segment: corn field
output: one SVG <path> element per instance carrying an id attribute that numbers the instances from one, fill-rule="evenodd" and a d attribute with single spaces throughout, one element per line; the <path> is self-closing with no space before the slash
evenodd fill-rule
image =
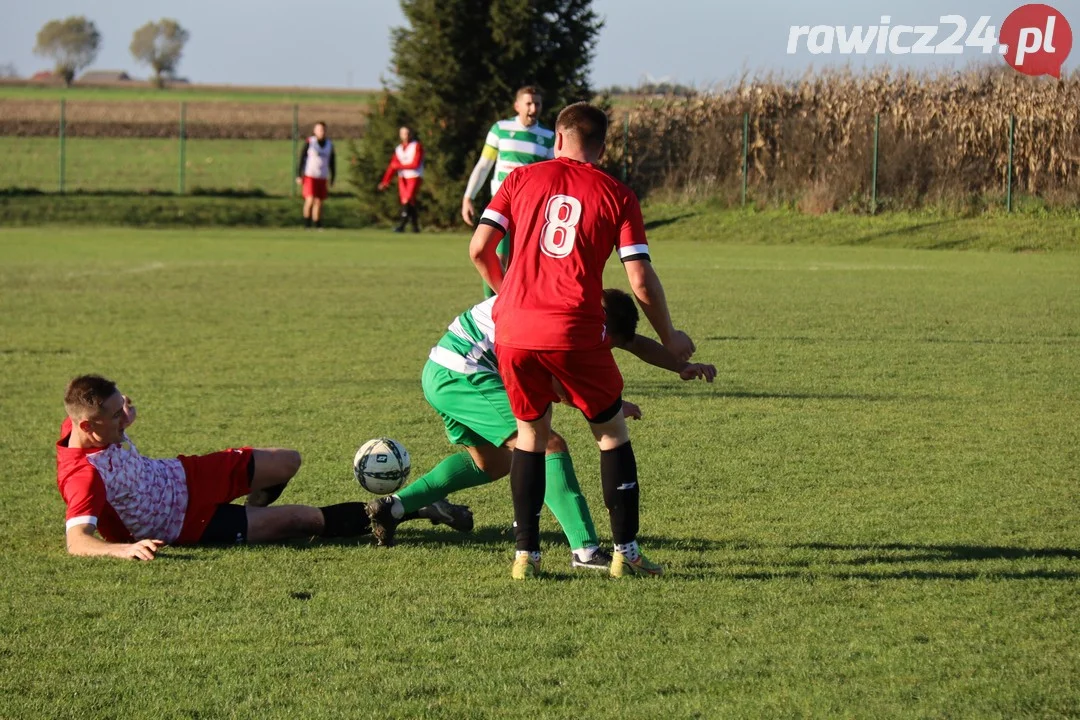
<path id="1" fill-rule="evenodd" d="M 612 127 L 607 164 L 612 173 L 623 176 L 641 194 L 665 192 L 739 202 L 742 189 L 745 145 L 747 196 L 756 204 L 790 204 L 810 212 L 867 208 L 873 194 L 875 115 L 878 127 L 876 190 L 880 207 L 908 207 L 1005 195 L 1009 171 L 1010 129 L 1013 117 L 1013 191 L 1039 196 L 1054 206 L 1080 204 L 1080 72 L 1061 79 L 1029 78 L 1006 67 L 937 74 L 880 72 L 858 75 L 842 71 L 821 72 L 796 80 L 768 77 L 743 81 L 722 91 L 685 98 L 647 98 L 624 110 L 628 114 Z"/>

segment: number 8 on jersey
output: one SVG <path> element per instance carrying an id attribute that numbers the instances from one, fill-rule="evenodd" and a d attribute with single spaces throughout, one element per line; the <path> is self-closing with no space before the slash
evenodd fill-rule
<path id="1" fill-rule="evenodd" d="M 540 246 L 543 253 L 551 257 L 558 259 L 567 257 L 573 250 L 576 237 L 576 227 L 581 218 L 582 208 L 581 202 L 573 196 L 560 194 L 550 197 L 545 208 L 545 223 L 542 229 Z"/>

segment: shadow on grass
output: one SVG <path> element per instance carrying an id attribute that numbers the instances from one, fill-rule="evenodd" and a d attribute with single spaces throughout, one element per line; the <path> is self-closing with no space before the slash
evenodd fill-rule
<path id="1" fill-rule="evenodd" d="M 754 399 L 827 400 L 852 400 L 870 402 L 892 402 L 900 400 L 939 400 L 944 398 L 933 396 L 909 396 L 856 393 L 825 393 L 770 391 L 757 391 L 733 389 L 722 389 L 716 384 L 710 384 L 699 381 L 691 383 L 682 383 L 643 381 L 633 381 L 626 393 L 627 399 L 634 400 L 641 397 L 660 398 L 697 396 L 713 398 Z"/>
<path id="2" fill-rule="evenodd" d="M 912 344 L 916 343 L 935 344 L 984 345 L 1021 346 L 1065 345 L 1080 343 L 1080 338 L 1067 335 L 1060 337 L 1052 337 L 1027 339 L 967 338 L 918 337 L 914 338 L 892 337 L 841 337 L 781 336 L 768 337 L 748 336 L 707 336 L 704 341 L 729 342 L 782 342 L 816 344 L 838 344 L 842 343 L 863 344 Z"/>
<path id="3" fill-rule="evenodd" d="M 689 212 L 667 218 L 657 219 L 646 222 L 644 227 L 646 231 L 651 231 L 661 227 L 677 223 L 682 220 L 697 216 L 698 212 Z"/>
<path id="4" fill-rule="evenodd" d="M 943 226 L 956 224 L 957 220 L 953 219 L 945 219 L 929 222 L 925 222 L 901 228 L 875 233 L 868 234 L 843 243 L 845 245 L 855 246 L 868 244 L 877 240 L 892 237 L 896 237 L 901 238 L 925 232 L 933 228 L 939 228 Z M 947 247 L 948 243 L 943 246 Z"/>

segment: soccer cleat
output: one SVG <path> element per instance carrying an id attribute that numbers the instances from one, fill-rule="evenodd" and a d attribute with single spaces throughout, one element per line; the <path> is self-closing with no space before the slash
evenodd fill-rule
<path id="1" fill-rule="evenodd" d="M 444 498 L 422 508 L 418 512 L 419 516 L 430 520 L 433 525 L 444 524 L 460 532 L 467 533 L 472 531 L 474 527 L 473 513 L 467 506 L 452 504 Z"/>
<path id="2" fill-rule="evenodd" d="M 393 498 L 388 496 L 371 500 L 366 506 L 366 511 L 371 523 L 372 533 L 376 539 L 378 546 L 389 547 L 394 545 L 394 534 L 400 521 L 392 515 Z"/>
<path id="3" fill-rule="evenodd" d="M 514 580 L 524 580 L 536 578 L 540 570 L 540 560 L 534 560 L 527 554 L 523 553 L 515 556 L 511 575 Z"/>
<path id="4" fill-rule="evenodd" d="M 614 578 L 624 577 L 633 575 L 650 577 L 663 575 L 663 567 L 647 559 L 644 554 L 639 554 L 638 559 L 632 562 L 620 553 L 616 552 L 613 557 L 610 569 L 610 576 Z"/>
<path id="5" fill-rule="evenodd" d="M 576 553 L 572 552 L 571 555 L 572 559 L 570 564 L 571 568 L 581 568 L 604 571 L 609 571 L 613 560 L 612 555 L 606 551 L 598 548 L 593 552 L 592 557 L 588 560 L 581 560 Z"/>

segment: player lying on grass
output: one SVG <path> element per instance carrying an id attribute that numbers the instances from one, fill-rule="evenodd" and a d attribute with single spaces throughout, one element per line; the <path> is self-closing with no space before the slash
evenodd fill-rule
<path id="1" fill-rule="evenodd" d="M 422 375 L 425 398 L 442 417 L 451 443 L 467 449 L 443 460 L 438 466 L 396 494 L 370 502 L 367 506 L 375 536 L 382 545 L 393 545 L 395 526 L 411 511 L 461 490 L 493 482 L 508 475 L 517 428 L 493 353 L 495 328 L 491 319 L 492 297 L 460 315 L 430 354 Z M 600 548 L 591 514 L 581 491 L 565 441 L 555 432 L 548 441 L 545 464 L 547 482 L 544 501 L 563 529 L 572 550 L 571 567 L 608 570 L 612 557 Z M 703 378 L 711 383 L 717 371 L 712 365 L 683 363 L 658 343 L 635 333 L 640 316 L 632 298 L 621 290 L 604 290 L 607 330 L 611 345 L 628 351 L 650 364 L 678 373 L 683 380 Z M 631 403 L 624 403 L 623 412 L 627 417 L 641 418 L 641 410 Z"/>
<path id="2" fill-rule="evenodd" d="M 295 450 L 240 448 L 205 455 L 155 459 L 141 455 L 125 433 L 136 417 L 136 408 L 112 381 L 93 374 L 73 378 L 65 392 L 65 407 L 68 415 L 61 427 L 61 436 L 56 445 L 58 487 L 67 506 L 66 537 L 69 554 L 151 560 L 163 545 L 264 543 L 299 537 L 358 537 L 371 531 L 363 502 L 348 502 L 322 507 L 298 505 L 268 506 L 278 498 L 301 465 L 300 455 Z M 439 502 L 412 514 L 461 529 L 468 510 Z M 247 506 L 229 504 L 233 500 L 247 495 Z"/>

